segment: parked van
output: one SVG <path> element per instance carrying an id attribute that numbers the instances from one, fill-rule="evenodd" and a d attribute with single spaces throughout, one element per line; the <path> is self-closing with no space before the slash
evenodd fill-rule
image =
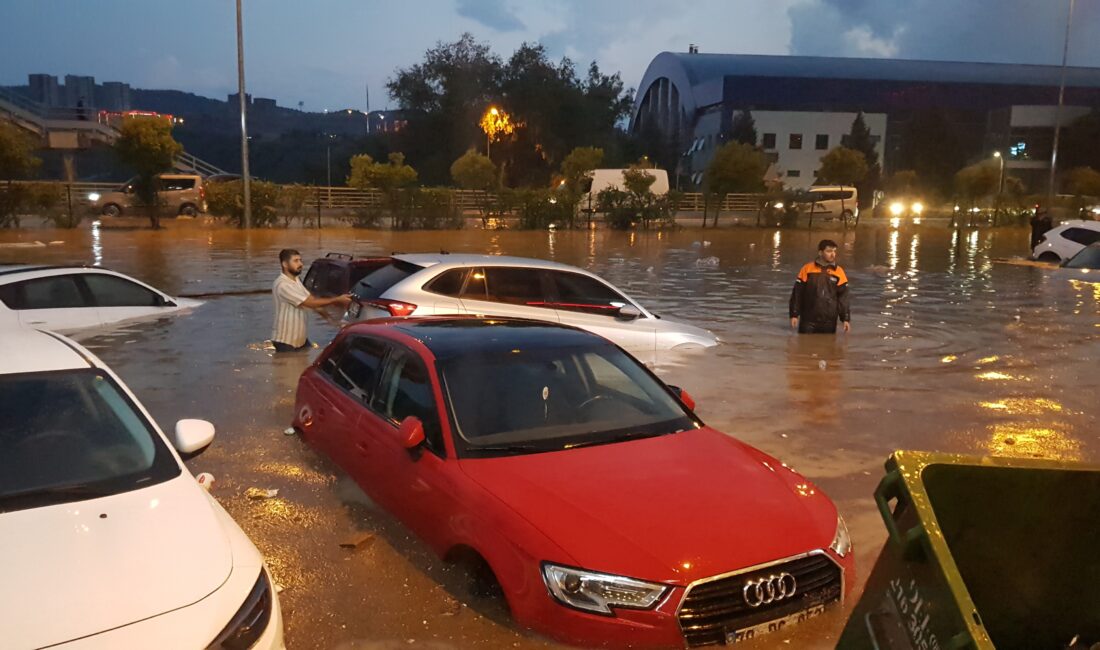
<path id="1" fill-rule="evenodd" d="M 588 173 L 588 179 L 583 185 L 579 208 L 583 212 L 594 212 L 596 207 L 599 193 L 607 189 L 616 189 L 626 191 L 623 174 L 628 169 L 595 169 Z M 641 170 L 656 178 L 650 189 L 651 193 L 659 196 L 667 194 L 670 190 L 668 175 L 665 170 L 653 168 Z"/>
<path id="2" fill-rule="evenodd" d="M 180 215 L 193 216 L 207 211 L 203 178 L 196 174 L 159 174 L 160 188 L 158 194 L 161 204 L 167 213 Z M 135 192 L 134 184 L 137 179 L 131 179 L 115 190 L 102 193 L 89 193 L 88 200 L 91 208 L 105 216 L 114 217 L 125 214 L 140 206 L 141 202 Z"/>
<path id="3" fill-rule="evenodd" d="M 859 214 L 857 188 L 850 186 L 813 186 L 797 195 L 793 202 L 798 205 L 801 215 L 810 215 L 812 209 L 814 219 L 831 220 L 842 220 L 848 223 L 854 223 Z"/>

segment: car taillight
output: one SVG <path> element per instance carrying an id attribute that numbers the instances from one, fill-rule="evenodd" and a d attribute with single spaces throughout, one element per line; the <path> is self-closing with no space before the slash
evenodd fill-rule
<path id="1" fill-rule="evenodd" d="M 200 198 L 201 200 L 205 200 L 205 186 L 200 186 L 199 190 Z"/>
<path id="2" fill-rule="evenodd" d="M 391 316 L 398 317 L 403 317 L 410 316 L 416 310 L 417 305 L 394 300 L 384 299 L 376 299 L 365 302 L 367 304 L 382 309 L 387 310 Z"/>

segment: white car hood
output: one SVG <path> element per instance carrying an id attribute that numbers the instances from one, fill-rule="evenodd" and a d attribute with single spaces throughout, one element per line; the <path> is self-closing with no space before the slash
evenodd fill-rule
<path id="1" fill-rule="evenodd" d="M 102 498 L 0 514 L 0 638 L 4 647 L 33 648 L 64 642 L 116 628 L 195 603 L 212 593 L 228 579 L 234 561 L 228 538 L 202 489 L 185 470 L 176 478 L 156 486 Z"/>

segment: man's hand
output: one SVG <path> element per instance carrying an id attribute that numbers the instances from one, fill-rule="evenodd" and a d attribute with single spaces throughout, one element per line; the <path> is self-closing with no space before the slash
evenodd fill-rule
<path id="1" fill-rule="evenodd" d="M 842 327 L 844 332 L 847 333 L 850 331 L 850 322 L 848 321 L 843 321 L 842 323 Z"/>
<path id="2" fill-rule="evenodd" d="M 792 329 L 796 329 L 798 325 L 799 318 L 797 317 L 791 317 L 790 320 L 790 325 Z"/>
<path id="3" fill-rule="evenodd" d="M 341 306 L 346 308 L 352 302 L 353 298 L 352 294 L 343 294 L 335 299 L 335 303 Z"/>

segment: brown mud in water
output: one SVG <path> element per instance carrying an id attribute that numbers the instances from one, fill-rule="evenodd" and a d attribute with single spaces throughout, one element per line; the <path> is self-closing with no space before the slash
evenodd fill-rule
<path id="1" fill-rule="evenodd" d="M 1100 347 L 1100 282 L 1061 270 L 992 263 L 1027 251 L 1026 229 L 971 230 L 862 228 L 850 233 L 752 229 L 686 230 L 671 233 L 462 231 L 394 233 L 343 229 L 243 232 L 179 221 L 163 231 L 105 229 L 0 231 L 0 262 L 95 263 L 134 275 L 175 295 L 267 289 L 278 272 L 276 253 L 282 247 L 297 247 L 308 261 L 331 250 L 372 256 L 399 251 L 487 252 L 553 259 L 596 271 L 664 317 L 686 320 L 714 330 L 724 342 L 719 348 L 666 361 L 656 369 L 662 377 L 692 393 L 704 421 L 776 456 L 811 478 L 836 501 L 852 532 L 861 584 L 886 536 L 871 496 L 888 453 L 899 448 L 1100 462 L 1096 422 Z M 293 648 L 527 648 L 553 645 L 514 628 L 500 610 L 463 597 L 460 579 L 388 516 L 374 508 L 347 477 L 284 430 L 290 422 L 296 379 L 313 354 L 275 358 L 262 346 L 272 327 L 268 294 L 215 297 L 188 315 L 78 337 L 123 376 L 165 429 L 184 416 L 213 420 L 220 432 L 212 448 L 190 463 L 191 471 L 215 474 L 215 495 L 264 552 L 282 592 L 288 644 Z M 795 273 L 825 235 L 838 241 L 853 293 L 853 331 L 848 335 L 794 336 L 787 326 L 787 300 Z M 847 613 L 837 611 L 747 647 L 833 647 Z M 336 330 L 317 317 L 311 324 L 311 339 L 324 345 Z M 374 533 L 374 541 L 354 550 L 340 547 L 356 530 Z M 248 499 L 250 487 L 279 489 L 274 499 Z M 65 243 L 28 247 L 4 246 L 35 241 Z"/>

